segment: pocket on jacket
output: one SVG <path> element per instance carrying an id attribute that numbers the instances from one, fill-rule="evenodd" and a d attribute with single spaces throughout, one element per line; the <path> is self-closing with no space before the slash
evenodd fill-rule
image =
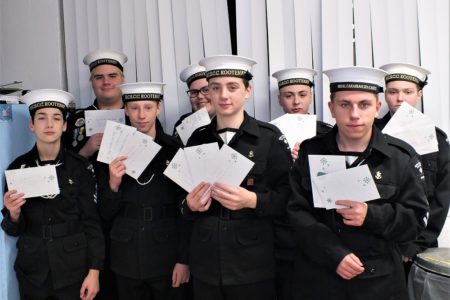
<path id="1" fill-rule="evenodd" d="M 154 229 L 153 232 L 153 236 L 154 240 L 158 243 L 165 243 L 176 240 L 177 238 L 177 233 L 176 228 L 164 228 L 162 229 Z"/>
<path id="2" fill-rule="evenodd" d="M 260 242 L 261 238 L 259 233 L 256 229 L 252 228 L 241 230 L 240 230 L 236 232 L 236 236 L 237 240 L 241 245 L 246 246 L 257 244 Z"/>
<path id="3" fill-rule="evenodd" d="M 25 235 L 19 238 L 17 245 L 18 250 L 15 263 L 15 270 L 25 275 L 33 274 L 40 271 L 42 260 L 42 256 L 46 253 L 43 252 L 41 247 L 45 247 L 44 246 L 41 240 L 36 238 L 29 237 Z"/>
<path id="4" fill-rule="evenodd" d="M 391 256 L 374 256 L 372 257 L 362 257 L 361 260 L 364 266 L 365 270 L 362 274 L 358 276 L 358 278 L 365 279 L 381 277 L 390 275 L 394 273 L 394 263 L 390 257 Z"/>
<path id="5" fill-rule="evenodd" d="M 212 234 L 212 230 L 208 228 L 200 227 L 194 227 L 193 233 L 192 234 L 192 238 L 194 241 L 205 242 L 209 241 L 211 238 Z"/>
<path id="6" fill-rule="evenodd" d="M 110 236 L 111 240 L 123 243 L 130 242 L 133 237 L 134 233 L 134 232 L 126 228 L 121 227 L 117 226 L 113 226 L 113 227 L 110 232 Z"/>

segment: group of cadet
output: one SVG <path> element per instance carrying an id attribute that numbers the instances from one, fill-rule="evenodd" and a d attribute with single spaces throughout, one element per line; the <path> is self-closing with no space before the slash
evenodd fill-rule
<path id="1" fill-rule="evenodd" d="M 127 60 L 125 54 L 109 50 L 95 50 L 82 60 L 90 68 L 92 88 L 96 97 L 92 106 L 67 114 L 73 95 L 59 90 L 34 90 L 22 97 L 32 114 L 29 125 L 36 137 L 36 144 L 32 150 L 13 161 L 8 170 L 56 164 L 60 194 L 28 199 L 21 191 L 9 190 L 3 195 L 2 228 L 7 234 L 18 237 L 15 269 L 19 284 L 21 299 L 211 299 L 279 300 L 300 299 L 408 299 L 406 274 L 417 253 L 431 247 L 437 247 L 437 239 L 446 219 L 450 200 L 450 152 L 446 134 L 436 127 L 439 151 L 420 157 L 409 144 L 380 132 L 403 101 L 415 106 L 420 100 L 429 72 L 421 67 L 402 63 L 389 64 L 380 68 L 346 67 L 324 71 L 330 80 L 330 100 L 328 104 L 336 126 L 317 121 L 317 136 L 297 144 L 291 150 L 283 135 L 275 126 L 255 119 L 245 112 L 244 105 L 251 94 L 252 67 L 256 62 L 247 58 L 231 55 L 207 57 L 183 70 L 179 77 L 186 85 L 193 112 L 206 107 L 212 123 L 195 130 L 185 147 L 217 142 L 221 146 L 226 144 L 255 163 L 239 187 L 220 182 L 203 182 L 187 193 L 162 173 L 182 145 L 176 131 L 171 135 L 166 134 L 158 120 L 163 93 L 163 83 L 125 83 L 123 67 Z M 95 161 L 103 138 L 100 132 L 87 138 L 85 110 L 125 109 L 127 124 L 152 137 L 162 148 L 137 180 L 125 174 L 127 157 L 119 156 L 108 165 Z M 342 200 L 336 202 L 344 208 L 328 210 L 314 206 L 308 155 L 339 155 L 345 157 L 347 168 L 368 165 L 381 198 L 369 202 Z M 306 114 L 312 101 L 315 70 L 294 67 L 274 73 L 279 89 L 278 100 L 285 113 Z M 389 111 L 383 119 L 377 119 L 381 106 L 378 96 L 384 89 Z"/>

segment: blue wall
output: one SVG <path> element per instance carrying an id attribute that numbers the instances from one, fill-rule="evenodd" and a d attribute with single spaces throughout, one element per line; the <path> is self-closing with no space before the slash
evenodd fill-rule
<path id="1" fill-rule="evenodd" d="M 28 109 L 26 105 L 21 104 L 12 106 L 12 121 L 4 122 L 0 122 L 0 171 L 2 184 L 0 184 L 0 190 L 2 198 L 0 207 L 3 207 L 4 181 L 4 171 L 12 161 L 18 156 L 30 150 L 34 144 L 34 136 L 28 128 L 29 116 Z M 0 299 L 5 300 L 14 300 L 19 299 L 18 287 L 13 265 L 16 255 L 16 238 L 5 235 L 4 231 L 0 229 Z M 0 220 L 3 218 L 0 214 Z"/>

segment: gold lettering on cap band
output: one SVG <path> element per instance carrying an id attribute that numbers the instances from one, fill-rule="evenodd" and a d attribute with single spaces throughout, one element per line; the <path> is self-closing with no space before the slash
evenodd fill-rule
<path id="1" fill-rule="evenodd" d="M 314 85 L 309 79 L 301 78 L 293 78 L 284 80 L 278 82 L 278 88 L 280 89 L 285 86 L 294 85 L 306 85 L 310 86 L 310 87 Z"/>
<path id="2" fill-rule="evenodd" d="M 135 94 L 124 94 L 122 97 L 123 101 L 126 102 L 134 101 L 145 100 L 160 101 L 163 99 L 163 95 L 156 93 L 137 93 Z"/>
<path id="3" fill-rule="evenodd" d="M 237 77 L 246 78 L 247 76 L 248 71 L 243 70 L 229 69 L 216 69 L 218 70 L 214 70 L 208 71 L 206 72 L 206 76 L 207 78 L 220 77 Z"/>
<path id="4" fill-rule="evenodd" d="M 414 76 L 406 74 L 398 73 L 394 73 L 396 74 L 391 74 L 386 76 L 385 78 L 385 82 L 387 83 L 391 81 L 401 80 L 404 81 L 409 81 L 417 84 L 421 84 L 422 82 L 420 79 Z"/>
<path id="5" fill-rule="evenodd" d="M 100 65 L 107 64 L 112 65 L 118 67 L 122 72 L 123 70 L 123 66 L 116 60 L 108 58 L 104 58 L 96 60 L 89 64 L 90 71 L 91 71 L 96 67 Z"/>
<path id="6" fill-rule="evenodd" d="M 206 78 L 206 72 L 204 71 L 200 71 L 202 72 L 198 72 L 194 74 L 187 78 L 186 82 L 189 87 L 191 83 L 196 80 L 202 78 Z"/>
<path id="7" fill-rule="evenodd" d="M 330 86 L 330 92 L 346 91 L 351 90 L 366 91 L 374 93 L 378 93 L 383 92 L 383 87 L 381 87 L 375 84 L 366 83 L 350 82 L 343 82 L 341 83 L 331 83 Z"/>
<path id="8" fill-rule="evenodd" d="M 29 106 L 29 111 L 33 111 L 42 108 L 57 108 L 63 110 L 64 112 L 67 108 L 65 104 L 57 101 L 49 100 L 45 100 L 47 101 L 36 102 Z"/>

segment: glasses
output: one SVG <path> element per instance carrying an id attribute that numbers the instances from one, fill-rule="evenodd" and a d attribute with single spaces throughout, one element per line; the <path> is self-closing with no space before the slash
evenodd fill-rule
<path id="1" fill-rule="evenodd" d="M 200 92 L 203 95 L 207 95 L 209 91 L 209 90 L 208 86 L 205 86 L 200 89 L 191 89 L 187 91 L 187 95 L 188 94 L 190 98 L 194 98 L 198 96 Z"/>

